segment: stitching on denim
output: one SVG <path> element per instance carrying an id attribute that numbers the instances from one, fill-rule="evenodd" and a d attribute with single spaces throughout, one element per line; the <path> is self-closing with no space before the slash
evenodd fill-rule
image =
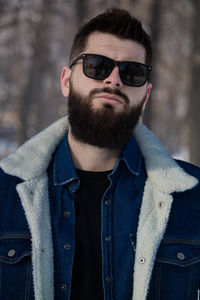
<path id="1" fill-rule="evenodd" d="M 161 298 L 161 284 L 162 276 L 161 278 L 162 269 L 162 265 L 160 264 L 158 264 L 157 269 L 158 276 L 158 280 L 156 280 L 157 282 L 158 288 L 158 292 L 157 299 L 160 300 Z"/>
<path id="2" fill-rule="evenodd" d="M 15 238 L 16 240 L 16 238 L 19 239 L 17 238 L 22 239 L 20 238 L 27 239 L 31 239 L 31 235 L 29 234 L 2 234 L 4 235 L 0 235 L 0 240 L 9 239 Z"/>
<path id="3" fill-rule="evenodd" d="M 2 264 L 0 262 L 0 295 L 2 292 L 2 275 L 1 274 L 2 272 L 1 267 L 2 269 Z"/>
<path id="4" fill-rule="evenodd" d="M 193 266 L 195 265 L 191 266 L 192 268 L 192 277 L 191 281 L 192 279 L 191 286 L 191 293 L 190 298 L 191 300 L 191 295 L 196 299 L 194 300 L 199 299 L 198 289 L 199 283 L 199 268 L 196 267 L 198 266 Z"/>
<path id="5" fill-rule="evenodd" d="M 162 244 L 182 244 L 186 245 L 184 244 L 191 245 L 200 245 L 200 240 L 187 239 L 177 238 L 179 239 L 173 238 L 175 239 L 171 238 L 166 238 L 162 240 L 161 243 Z"/>
<path id="6" fill-rule="evenodd" d="M 134 251 L 135 254 L 136 251 L 136 244 L 135 240 L 136 238 L 134 234 L 129 234 L 129 238 L 131 245 L 131 246 Z"/>
<path id="7" fill-rule="evenodd" d="M 192 289 L 191 284 L 192 282 L 193 268 L 191 265 L 189 268 L 189 276 L 188 285 L 187 296 L 187 300 L 190 300 L 191 299 L 190 295 L 191 297 L 191 292 L 190 292 Z"/>
<path id="8" fill-rule="evenodd" d="M 30 263 L 31 265 L 30 261 L 28 261 L 26 278 L 25 291 L 25 300 L 28 300 L 29 299 L 30 291 Z"/>
<path id="9" fill-rule="evenodd" d="M 23 254 L 17 257 L 13 258 L 9 258 L 1 256 L 0 257 L 0 261 L 6 263 L 16 263 L 20 261 L 22 259 L 27 256 L 31 256 L 31 252 L 29 251 L 25 251 Z"/>
<path id="10" fill-rule="evenodd" d="M 185 261 L 179 262 L 178 261 L 178 260 L 165 257 L 157 258 L 156 260 L 161 263 L 167 263 L 175 265 L 182 267 L 182 266 L 186 267 L 184 266 L 189 266 L 190 264 L 194 262 L 195 263 L 196 263 L 200 262 L 200 255 L 198 256 L 193 257 L 195 258 L 191 258 L 191 259 L 184 262 Z"/>
<path id="11" fill-rule="evenodd" d="M 28 276 L 29 263 L 28 261 L 27 268 L 26 276 L 25 287 L 25 291 L 24 300 L 27 300 L 27 292 L 28 286 L 27 288 L 28 282 L 27 278 L 28 280 L 27 276 L 28 278 Z"/>
<path id="12" fill-rule="evenodd" d="M 108 208 L 109 215 L 108 224 L 108 229 L 109 235 L 111 239 L 109 243 L 108 242 L 109 256 L 109 263 L 110 275 L 112 279 L 110 287 L 110 294 L 111 300 L 113 297 L 113 292 L 114 288 L 113 283 L 113 257 L 112 253 L 113 243 L 112 235 L 113 227 L 113 218 L 112 214 L 113 208 L 113 190 L 111 190 L 110 197 L 110 204 Z"/>

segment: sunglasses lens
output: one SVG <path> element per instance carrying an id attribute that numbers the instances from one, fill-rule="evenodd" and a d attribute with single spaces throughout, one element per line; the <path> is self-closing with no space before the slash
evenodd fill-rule
<path id="1" fill-rule="evenodd" d="M 103 80 L 107 77 L 108 77 L 111 72 L 112 72 L 113 66 L 113 61 L 108 58 L 102 56 L 94 55 L 87 55 L 85 58 L 83 66 L 85 75 L 91 78 L 99 80 Z"/>
<path id="2" fill-rule="evenodd" d="M 147 66 L 143 64 L 135 62 L 117 62 L 111 59 L 104 56 L 92 54 L 87 54 L 84 56 L 83 67 L 83 71 L 86 76 L 93 79 L 98 80 L 103 80 L 109 76 L 112 72 L 116 64 L 118 64 L 120 77 L 123 84 L 135 87 L 139 87 L 144 85 L 148 78 L 150 74 L 148 73 L 150 72 Z"/>
<path id="3" fill-rule="evenodd" d="M 148 73 L 146 66 L 138 63 L 130 62 L 124 62 L 120 64 L 120 76 L 123 83 L 130 86 L 140 87 L 140 86 L 144 85 L 147 79 L 147 71 Z"/>

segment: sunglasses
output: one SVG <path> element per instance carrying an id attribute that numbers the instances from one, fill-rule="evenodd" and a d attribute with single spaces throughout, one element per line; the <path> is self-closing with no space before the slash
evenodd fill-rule
<path id="1" fill-rule="evenodd" d="M 120 77 L 123 84 L 134 87 L 139 87 L 143 86 L 146 82 L 150 80 L 150 75 L 152 67 L 145 64 L 140 63 L 131 61 L 116 61 L 109 58 L 105 56 L 94 54 L 83 54 L 79 56 L 71 63 L 70 68 L 72 68 L 79 60 L 83 59 L 83 73 L 88 77 L 97 80 L 103 80 L 107 78 L 112 72 L 116 65 L 117 67 L 118 65 Z"/>

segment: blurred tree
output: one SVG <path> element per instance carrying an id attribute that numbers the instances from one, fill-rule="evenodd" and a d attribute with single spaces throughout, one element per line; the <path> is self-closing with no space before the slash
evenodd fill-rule
<path id="1" fill-rule="evenodd" d="M 189 0 L 176 1 L 170 0 L 164 1 L 164 0 L 159 3 L 153 3 L 159 6 L 160 16 L 160 24 L 155 25 L 155 30 L 159 30 L 155 37 L 156 41 L 156 49 L 154 62 L 153 79 L 154 83 L 150 110 L 150 126 L 153 131 L 167 148 L 171 154 L 179 158 L 188 160 L 188 148 L 187 144 L 188 125 L 186 121 L 188 102 L 189 82 L 188 78 L 189 74 L 189 60 L 191 40 L 192 5 Z M 153 14 L 152 22 L 156 21 L 156 8 Z M 153 37 L 154 39 L 154 34 L 152 30 Z M 153 23 L 151 27 L 153 29 Z"/>
<path id="2" fill-rule="evenodd" d="M 46 76 L 52 72 L 52 67 L 51 62 L 49 59 L 49 46 L 50 42 L 47 39 L 51 36 L 47 34 L 49 22 L 49 16 L 53 0 L 42 0 L 41 6 L 39 8 L 39 21 L 35 24 L 32 23 L 34 33 L 34 37 L 32 41 L 32 49 L 33 53 L 32 58 L 29 69 L 28 76 L 27 84 L 24 88 L 24 90 L 19 101 L 19 118 L 21 126 L 19 127 L 18 136 L 18 140 L 21 145 L 29 137 L 28 132 L 31 125 L 37 133 L 41 129 L 41 125 L 45 122 L 44 118 L 46 117 L 45 110 L 45 106 L 43 100 L 44 95 L 45 83 Z"/>
<path id="3" fill-rule="evenodd" d="M 67 113 L 66 99 L 61 95 L 59 78 L 62 66 L 68 63 L 69 54 L 74 35 L 78 27 L 90 18 L 110 7 L 117 6 L 126 9 L 142 20 L 145 28 L 152 36 L 155 55 L 153 77 L 153 93 L 144 120 L 173 154 L 183 148 L 188 147 L 186 137 L 190 136 L 191 156 L 199 156 L 198 121 L 198 98 L 200 85 L 197 83 L 199 71 L 199 36 L 198 32 L 199 24 L 198 16 L 200 9 L 198 0 L 182 0 L 177 1 L 171 0 L 62 0 L 55 1 L 51 0 L 36 0 L 32 1 L 22 0 L 7 1 L 2 0 L 0 11 L 0 120 L 0 157 L 2 143 L 14 141 L 20 144 L 59 118 Z M 189 91 L 190 76 L 189 67 L 191 55 L 191 24 L 195 16 L 193 33 L 194 51 L 192 58 L 192 80 L 191 97 L 188 97 Z M 190 115 L 190 129 L 186 120 L 188 103 L 192 104 Z M 3 155 L 14 150 L 6 146 L 8 150 Z M 195 14 L 194 16 L 192 6 L 193 1 Z"/>
<path id="4" fill-rule="evenodd" d="M 77 28 L 80 28 L 84 22 L 87 17 L 88 13 L 88 11 L 89 1 L 80 0 L 76 0 L 75 5 L 76 16 L 77 24 Z"/>
<path id="5" fill-rule="evenodd" d="M 26 69 L 25 83 L 18 98 L 18 112 L 19 124 L 17 132 L 19 145 L 29 138 L 46 127 L 60 116 L 66 115 L 67 110 L 66 99 L 62 98 L 59 79 L 62 66 L 67 63 L 67 60 L 71 43 L 70 39 L 77 27 L 74 16 L 74 12 L 73 8 L 70 4 L 63 9 L 62 3 L 57 4 L 52 0 L 39 0 L 38 5 L 35 4 L 31 12 L 30 8 L 28 12 L 29 17 L 32 15 L 28 23 L 29 27 L 28 32 L 31 37 L 30 42 L 31 46 L 31 54 L 29 58 L 28 66 Z M 21 26 L 24 30 L 25 25 L 21 19 Z M 68 13 L 71 14 L 72 20 L 69 21 Z M 21 54 L 24 55 L 24 50 L 21 48 Z M 22 30 L 19 31 L 22 35 Z M 21 41 L 23 38 L 21 35 Z"/>
<path id="6" fill-rule="evenodd" d="M 160 37 L 161 19 L 161 1 L 159 0 L 154 0 L 152 1 L 151 12 L 151 21 L 150 19 L 151 25 L 150 23 L 151 33 L 153 51 L 153 59 L 158 57 L 158 45 Z M 144 118 L 144 123 L 146 123 L 148 127 L 152 128 L 153 116 L 153 109 L 152 102 L 154 98 L 151 96 L 145 111 Z M 153 93 L 154 95 L 154 86 L 156 90 L 158 72 L 157 74 L 156 69 L 157 66 L 155 61 L 155 66 L 153 60 L 153 71 L 151 77 L 151 81 L 153 85 L 152 95 Z"/>
<path id="7" fill-rule="evenodd" d="M 200 36 L 199 32 L 200 26 L 200 19 L 199 15 L 200 9 L 200 0 L 193 0 L 194 9 L 193 38 L 193 44 L 191 62 L 191 89 L 189 103 L 189 112 L 188 116 L 189 122 L 189 138 L 190 160 L 191 162 L 200 166 L 200 119 L 199 115 L 200 109 Z"/>

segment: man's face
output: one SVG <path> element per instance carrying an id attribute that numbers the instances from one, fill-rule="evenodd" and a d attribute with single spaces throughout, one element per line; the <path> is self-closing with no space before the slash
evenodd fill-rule
<path id="1" fill-rule="evenodd" d="M 67 67 L 64 67 L 62 72 L 61 83 L 63 94 L 69 98 L 69 119 L 72 131 L 75 125 L 76 128 L 77 118 L 82 121 L 74 131 L 74 135 L 78 139 L 82 138 L 82 141 L 96 146 L 112 148 L 121 147 L 126 143 L 132 132 L 145 106 L 150 94 L 151 88 L 151 84 L 147 82 L 143 87 L 133 87 L 123 84 L 120 78 L 117 65 L 108 77 L 103 80 L 97 80 L 86 77 L 83 72 L 81 59 L 73 66 L 72 71 Z M 144 47 L 136 42 L 129 40 L 122 40 L 111 34 L 107 34 L 98 32 L 94 32 L 89 36 L 84 53 L 103 55 L 115 60 L 122 61 L 133 61 L 145 63 L 145 51 Z M 104 142 L 102 137 L 97 137 L 97 141 L 93 138 L 88 140 L 88 136 L 96 136 L 100 131 L 104 135 L 106 142 Z M 83 130 L 86 131 L 96 126 L 95 132 L 90 130 L 86 135 L 85 139 Z M 85 113 L 78 117 L 77 112 Z M 88 126 L 83 124 L 88 120 Z M 115 140 L 112 135 L 118 135 Z M 121 131 L 121 136 L 117 132 Z M 102 130 L 105 126 L 105 132 Z M 127 135 L 124 139 L 121 137 Z M 121 141 L 121 145 L 117 145 Z M 124 132 L 122 129 L 124 126 Z"/>

